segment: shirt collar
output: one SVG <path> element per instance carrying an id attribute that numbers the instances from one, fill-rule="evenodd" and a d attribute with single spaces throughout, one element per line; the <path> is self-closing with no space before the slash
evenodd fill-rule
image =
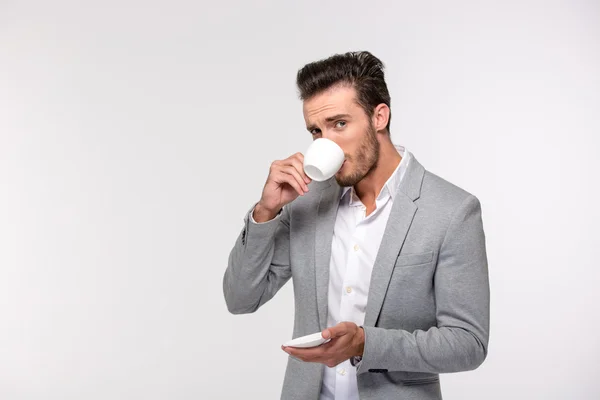
<path id="1" fill-rule="evenodd" d="M 393 201 L 398 191 L 400 182 L 405 174 L 411 155 L 411 153 L 407 151 L 405 147 L 400 145 L 395 145 L 395 147 L 401 156 L 402 160 L 388 179 L 382 188 L 377 198 L 379 200 L 389 194 Z M 341 192 L 340 199 L 344 197 L 351 190 L 351 194 L 350 205 L 355 201 L 360 201 L 357 196 L 354 190 L 354 187 L 343 187 Z"/>

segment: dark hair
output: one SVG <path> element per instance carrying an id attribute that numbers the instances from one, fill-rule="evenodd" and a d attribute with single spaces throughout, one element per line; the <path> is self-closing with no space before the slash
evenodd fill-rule
<path id="1" fill-rule="evenodd" d="M 390 107 L 391 100 L 384 77 L 384 63 L 368 51 L 360 51 L 334 55 L 328 58 L 313 62 L 306 65 L 298 71 L 296 81 L 299 91 L 300 100 L 305 100 L 338 84 L 348 84 L 355 88 L 357 95 L 357 102 L 362 107 L 369 117 L 372 117 L 376 106 L 383 103 Z M 390 130 L 391 114 L 391 109 L 389 119 L 386 129 L 389 135 Z"/>

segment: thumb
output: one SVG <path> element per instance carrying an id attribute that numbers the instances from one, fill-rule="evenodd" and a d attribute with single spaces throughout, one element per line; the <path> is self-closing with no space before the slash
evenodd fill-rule
<path id="1" fill-rule="evenodd" d="M 341 323 L 332 327 L 325 329 L 322 333 L 323 338 L 328 339 L 332 338 L 331 339 L 339 337 L 344 335 L 348 332 L 347 326 L 345 323 Z"/>

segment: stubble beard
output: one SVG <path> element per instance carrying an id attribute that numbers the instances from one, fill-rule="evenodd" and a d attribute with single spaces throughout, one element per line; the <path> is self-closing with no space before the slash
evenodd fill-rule
<path id="1" fill-rule="evenodd" d="M 337 183 L 342 187 L 350 187 L 355 185 L 370 174 L 377 166 L 379 160 L 380 150 L 380 146 L 374 126 L 371 123 L 364 137 L 355 156 L 347 156 L 346 159 L 352 161 L 354 165 L 354 170 L 347 174 L 342 176 L 336 176 Z"/>

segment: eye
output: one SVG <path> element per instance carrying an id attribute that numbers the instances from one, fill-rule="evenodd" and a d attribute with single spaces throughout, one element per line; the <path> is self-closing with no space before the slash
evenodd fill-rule
<path id="1" fill-rule="evenodd" d="M 314 129 L 310 131 L 310 134 L 314 136 L 320 134 L 320 130 L 318 129 Z"/>
<path id="2" fill-rule="evenodd" d="M 340 121 L 336 122 L 335 126 L 338 128 L 342 128 L 346 126 L 346 122 L 344 121 Z"/>

